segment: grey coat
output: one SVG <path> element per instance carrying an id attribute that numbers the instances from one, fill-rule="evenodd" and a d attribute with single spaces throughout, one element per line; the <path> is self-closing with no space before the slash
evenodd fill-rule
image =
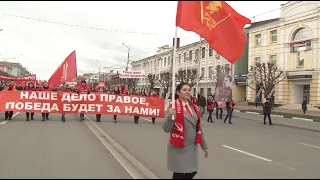
<path id="1" fill-rule="evenodd" d="M 185 147 L 183 148 L 177 147 L 170 144 L 170 140 L 168 145 L 167 152 L 167 167 L 169 171 L 179 173 L 190 173 L 198 171 L 198 145 L 195 144 L 196 134 L 196 130 L 197 116 L 195 110 L 190 106 L 193 114 L 193 118 L 184 110 L 184 131 L 185 135 L 184 140 Z M 169 140 L 171 135 L 174 124 L 171 116 L 167 110 L 164 122 L 162 125 L 164 131 L 170 134 Z M 202 143 L 201 147 L 203 150 L 208 148 L 206 142 L 204 138 L 203 129 L 201 128 Z"/>

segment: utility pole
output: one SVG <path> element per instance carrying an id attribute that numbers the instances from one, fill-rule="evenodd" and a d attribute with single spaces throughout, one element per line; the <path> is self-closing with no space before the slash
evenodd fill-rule
<path id="1" fill-rule="evenodd" d="M 200 73 L 200 69 L 202 54 L 201 48 L 202 44 L 202 39 L 200 35 L 199 51 L 198 66 L 196 84 L 196 97 L 199 93 L 199 89 Z"/>

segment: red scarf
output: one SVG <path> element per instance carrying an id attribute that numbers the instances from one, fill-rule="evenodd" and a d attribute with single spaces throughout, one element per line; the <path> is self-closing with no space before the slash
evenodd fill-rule
<path id="1" fill-rule="evenodd" d="M 184 121 L 185 123 L 184 114 L 184 110 L 182 101 L 179 99 L 178 98 L 175 102 L 176 115 L 176 119 L 174 121 L 174 126 L 171 134 L 170 143 L 171 144 L 178 147 L 183 148 L 185 147 L 184 140 Z M 199 111 L 195 104 L 194 104 L 190 101 L 189 100 L 189 105 L 191 105 L 196 112 L 198 117 L 196 131 L 197 131 L 196 134 L 195 144 L 200 144 L 202 143 L 201 130 L 200 112 Z"/>

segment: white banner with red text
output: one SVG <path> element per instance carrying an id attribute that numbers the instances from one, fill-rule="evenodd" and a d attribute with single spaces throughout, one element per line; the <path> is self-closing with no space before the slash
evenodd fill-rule
<path id="1" fill-rule="evenodd" d="M 145 73 L 142 71 L 120 71 L 119 78 L 123 78 L 134 79 L 142 78 L 146 78 Z"/>
<path id="2" fill-rule="evenodd" d="M 43 113 L 47 112 L 52 113 L 69 113 L 73 114 L 77 113 L 92 114 L 120 115 L 129 116 L 137 116 L 148 117 L 163 118 L 165 113 L 164 107 L 165 103 L 164 99 L 156 97 L 130 96 L 116 95 L 100 93 L 84 94 L 71 93 L 67 92 L 37 91 L 8 91 L 4 92 L 0 92 L 0 111 L 28 112 Z"/>

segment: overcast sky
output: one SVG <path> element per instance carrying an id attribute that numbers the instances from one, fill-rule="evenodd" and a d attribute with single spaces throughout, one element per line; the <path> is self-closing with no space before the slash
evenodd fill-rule
<path id="1" fill-rule="evenodd" d="M 57 1 L 35 2 L 8 2 L 0 1 L 0 29 L 4 29 L 0 32 L 0 61 L 4 58 L 18 58 L 19 63 L 27 67 L 36 74 L 41 79 L 48 79 L 68 54 L 75 50 L 77 54 L 78 74 L 86 72 L 98 72 L 99 64 L 96 60 L 100 61 L 105 71 L 115 68 L 125 68 L 127 59 L 127 49 L 122 43 L 128 44 L 131 48 L 130 57 L 131 60 L 137 60 L 154 54 L 158 47 L 168 44 L 172 45 L 172 39 L 174 35 L 176 10 L 177 2 L 154 1 L 138 2 L 126 2 L 122 1 L 116 2 L 107 1 L 103 2 L 61 2 Z M 256 21 L 279 17 L 279 10 L 268 12 L 280 8 L 286 1 L 238 1 L 228 2 L 237 12 L 249 18 L 256 16 Z M 179 29 L 178 33 L 181 38 L 181 44 L 185 45 L 196 41 L 200 39 L 196 34 Z M 48 23 L 30 19 L 5 15 L 4 14 L 14 15 L 43 20 L 56 22 L 59 24 Z M 61 25 L 58 23 L 83 26 L 83 27 Z M 96 29 L 84 28 L 86 27 L 92 27 Z M 11 59 L 5 59 L 8 61 L 14 61 Z"/>

